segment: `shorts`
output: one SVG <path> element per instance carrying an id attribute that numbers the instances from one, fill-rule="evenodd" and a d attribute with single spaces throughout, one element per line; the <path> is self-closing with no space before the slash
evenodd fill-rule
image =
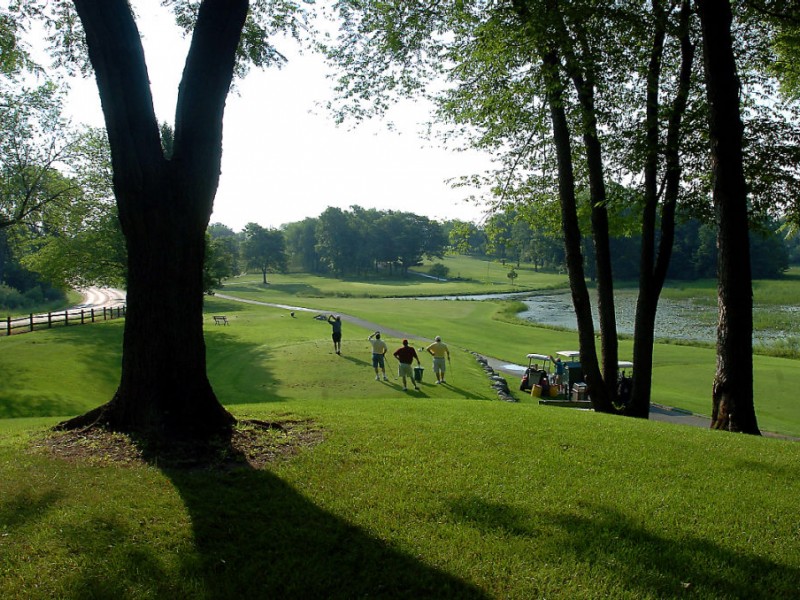
<path id="1" fill-rule="evenodd" d="M 412 377 L 413 373 L 412 364 L 410 363 L 399 363 L 398 370 L 398 376 L 403 377 Z"/>
<path id="2" fill-rule="evenodd" d="M 445 374 L 446 366 L 446 358 L 441 358 L 433 357 L 433 367 L 434 373 L 440 372 Z"/>
<path id="3" fill-rule="evenodd" d="M 342 333 L 340 332 L 333 332 L 332 334 L 332 338 L 333 342 L 340 342 L 342 338 Z"/>
<path id="4" fill-rule="evenodd" d="M 384 369 L 385 367 L 384 354 L 377 354 L 373 353 L 372 358 L 372 366 L 377 369 L 378 368 Z"/>

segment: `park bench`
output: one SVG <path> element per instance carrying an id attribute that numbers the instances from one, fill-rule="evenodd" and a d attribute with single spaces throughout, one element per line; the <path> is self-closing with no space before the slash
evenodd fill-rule
<path id="1" fill-rule="evenodd" d="M 222 315 L 217 315 L 219 316 L 213 316 L 215 326 L 216 325 L 228 325 L 228 321 L 226 316 Z"/>

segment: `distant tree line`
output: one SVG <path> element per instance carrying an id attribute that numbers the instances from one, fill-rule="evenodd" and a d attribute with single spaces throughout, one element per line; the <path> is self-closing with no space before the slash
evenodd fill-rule
<path id="1" fill-rule="evenodd" d="M 442 257 L 448 246 L 445 230 L 441 224 L 426 217 L 406 212 L 365 209 L 354 205 L 349 211 L 330 207 L 319 216 L 288 224 L 279 229 L 267 229 L 255 223 L 249 223 L 241 233 L 235 233 L 224 225 L 214 224 L 209 227 L 208 254 L 206 265 L 207 281 L 219 283 L 224 278 L 247 269 L 260 271 L 266 284 L 268 272 L 282 272 L 289 268 L 306 272 L 339 276 L 368 276 L 379 273 L 406 276 L 410 267 L 421 265 L 425 258 Z"/>
<path id="2" fill-rule="evenodd" d="M 565 268 L 563 239 L 560 232 L 530 221 L 512 210 L 493 214 L 483 226 L 461 221 L 447 221 L 443 226 L 448 235 L 449 249 L 460 254 L 491 257 L 502 262 L 533 264 L 535 268 L 559 271 Z M 716 232 L 714 224 L 694 217 L 676 223 L 673 257 L 668 273 L 669 279 L 688 280 L 716 277 L 717 261 Z M 767 223 L 750 232 L 751 266 L 754 278 L 763 279 L 780 278 L 791 264 L 800 264 L 800 236 L 787 237 L 780 230 L 780 224 Z M 639 277 L 641 236 L 633 234 L 611 236 L 610 242 L 614 277 L 620 280 L 634 280 Z M 583 242 L 586 275 L 595 278 L 595 263 L 591 241 L 586 235 Z"/>

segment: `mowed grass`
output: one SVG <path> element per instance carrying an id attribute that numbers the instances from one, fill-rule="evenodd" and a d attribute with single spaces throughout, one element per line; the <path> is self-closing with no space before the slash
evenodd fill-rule
<path id="1" fill-rule="evenodd" d="M 16 356 L 33 359 L 37 350 L 62 365 L 61 378 L 41 377 L 45 370 L 27 372 L 27 394 L 17 397 L 15 414 L 47 410 L 52 417 L 0 420 L 0 595 L 5 598 L 249 598 L 253 597 L 506 598 L 790 598 L 800 589 L 800 551 L 796 499 L 800 493 L 800 444 L 541 406 L 529 401 L 509 403 L 496 400 L 473 356 L 460 350 L 453 353 L 452 386 L 435 386 L 427 376 L 421 393 L 403 392 L 396 381 L 374 382 L 364 328 L 345 324 L 344 356 L 333 355 L 329 327 L 306 314 L 293 318 L 284 310 L 209 299 L 207 314 L 225 312 L 232 321 L 229 327 L 206 325 L 210 377 L 221 400 L 240 418 L 311 420 L 323 433 L 324 441 L 260 470 L 184 472 L 150 467 L 67 463 L 30 450 L 29 441 L 58 419 L 108 399 L 113 390 L 122 332 L 119 321 L 40 332 L 0 340 L 0 364 L 17 368 Z M 38 396 L 50 399 L 33 410 L 23 407 Z M 488 310 L 490 303 L 454 303 Z M 8 411 L 15 394 L 7 393 L 4 408 Z"/>
<path id="2" fill-rule="evenodd" d="M 447 256 L 442 259 L 435 259 L 411 270 L 407 278 L 398 273 L 392 277 L 385 271 L 367 273 L 356 279 L 342 279 L 305 273 L 279 274 L 269 274 L 267 287 L 272 299 L 284 302 L 300 297 L 312 299 L 333 297 L 354 298 L 372 298 L 449 295 L 456 294 L 487 294 L 564 288 L 568 283 L 566 275 L 535 271 L 530 265 L 513 266 L 519 276 L 513 281 L 506 276 L 513 265 L 461 256 Z M 223 291 L 234 293 L 259 291 L 264 287 L 261 276 L 252 274 L 227 280 Z M 425 276 L 431 264 L 439 261 L 450 268 L 449 279 L 437 280 Z"/>
<path id="3" fill-rule="evenodd" d="M 511 304 L 327 297 L 314 306 L 412 333 L 415 346 L 440 333 L 454 350 L 448 386 L 434 386 L 428 358 L 421 392 L 403 392 L 390 367 L 390 382 L 375 382 L 366 338 L 371 328 L 345 322 L 343 356 L 334 355 L 328 325 L 302 313 L 208 297 L 206 330 L 209 376 L 221 401 L 239 418 L 309 420 L 324 433 L 324 441 L 260 470 L 182 472 L 149 466 L 66 463 L 31 450 L 30 442 L 60 418 L 90 409 L 111 398 L 119 377 L 122 321 L 0 338 L 0 465 L 0 595 L 4 598 L 250 598 L 254 597 L 505 598 L 792 598 L 800 588 L 800 533 L 796 511 L 800 484 L 800 446 L 796 443 L 540 406 L 518 392 L 519 404 L 498 401 L 468 348 L 516 362 L 527 352 L 575 347 L 575 334 L 521 325 L 501 310 Z M 695 398 L 707 407 L 715 354 L 710 349 L 657 345 L 657 400 Z M 757 388 L 772 390 L 797 386 L 796 361 L 756 359 Z M 762 429 L 770 418 L 798 423 L 796 414 L 770 417 L 773 395 L 755 399 Z M 231 326 L 213 326 L 211 314 L 228 314 Z M 267 300 L 269 287 L 250 296 Z M 392 351 L 400 340 L 388 335 Z"/>
<path id="4" fill-rule="evenodd" d="M 435 301 L 392 298 L 359 298 L 329 297 L 325 298 L 287 297 L 271 285 L 265 286 L 246 279 L 223 289 L 223 293 L 256 301 L 282 303 L 312 308 L 321 313 L 337 312 L 369 321 L 375 325 L 413 334 L 429 340 L 438 334 L 454 348 L 476 352 L 515 364 L 526 364 L 526 355 L 531 352 L 552 354 L 558 351 L 578 348 L 576 332 L 538 327 L 515 318 L 517 303 L 507 301 L 439 300 Z M 653 402 L 707 416 L 711 414 L 711 391 L 716 365 L 715 348 L 659 343 L 654 346 Z M 754 355 L 755 404 L 760 427 L 765 431 L 800 437 L 800 402 L 796 401 L 794 390 L 800 388 L 800 361 L 787 358 Z M 632 357 L 632 339 L 621 339 L 620 344 L 620 358 L 626 360 Z M 361 338 L 363 331 L 355 332 L 345 323 L 345 355 L 349 354 L 349 340 Z M 297 312 L 299 321 L 308 320 L 322 328 L 328 326 L 310 319 L 310 314 Z M 368 360 L 368 346 L 362 342 L 363 354 Z"/>

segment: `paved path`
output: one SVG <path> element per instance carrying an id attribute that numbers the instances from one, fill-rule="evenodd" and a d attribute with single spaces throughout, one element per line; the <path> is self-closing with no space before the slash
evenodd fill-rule
<path id="1" fill-rule="evenodd" d="M 124 305 L 126 301 L 126 293 L 122 290 L 114 288 L 100 287 L 89 287 L 87 288 L 81 288 L 77 290 L 83 295 L 83 301 L 82 303 L 70 308 L 70 310 L 76 309 L 103 308 L 115 307 Z"/>

